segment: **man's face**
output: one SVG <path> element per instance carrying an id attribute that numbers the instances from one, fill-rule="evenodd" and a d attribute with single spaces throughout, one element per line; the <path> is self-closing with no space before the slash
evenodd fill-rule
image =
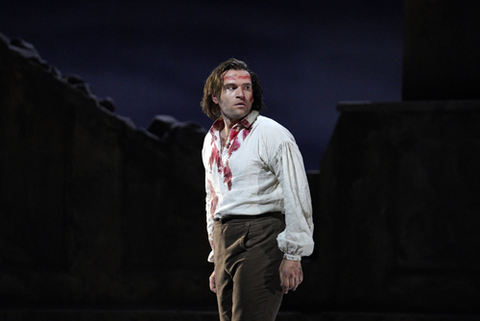
<path id="1" fill-rule="evenodd" d="M 223 85 L 220 97 L 212 96 L 214 102 L 219 105 L 223 117 L 226 121 L 234 124 L 250 113 L 253 101 L 253 92 L 251 78 L 249 72 L 245 70 L 228 70 L 223 76 Z"/>

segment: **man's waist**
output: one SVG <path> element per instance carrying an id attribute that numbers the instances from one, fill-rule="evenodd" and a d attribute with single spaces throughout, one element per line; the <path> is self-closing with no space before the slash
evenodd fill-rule
<path id="1" fill-rule="evenodd" d="M 265 213 L 254 215 L 245 214 L 243 215 L 230 215 L 228 214 L 224 215 L 223 214 L 221 218 L 215 218 L 214 221 L 217 222 L 225 223 L 229 221 L 236 220 L 255 220 L 265 218 L 276 218 L 282 220 L 284 220 L 284 215 L 280 212 L 267 212 L 269 213 Z"/>

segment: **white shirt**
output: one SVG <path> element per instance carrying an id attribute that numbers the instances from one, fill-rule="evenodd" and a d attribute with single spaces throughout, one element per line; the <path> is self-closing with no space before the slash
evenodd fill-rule
<path id="1" fill-rule="evenodd" d="M 311 199 L 302 157 L 294 138 L 288 130 L 272 119 L 259 115 L 258 111 L 253 111 L 233 127 L 223 149 L 221 147 L 220 132 L 225 126 L 221 118 L 214 123 L 205 138 L 202 153 L 202 158 L 206 173 L 206 209 L 207 231 L 212 249 L 207 261 L 213 262 L 213 240 L 212 231 L 215 218 L 221 218 L 226 215 L 256 215 L 271 212 L 282 212 L 285 216 L 286 229 L 278 235 L 277 240 L 279 248 L 289 260 L 298 260 L 313 253 L 313 227 Z"/>

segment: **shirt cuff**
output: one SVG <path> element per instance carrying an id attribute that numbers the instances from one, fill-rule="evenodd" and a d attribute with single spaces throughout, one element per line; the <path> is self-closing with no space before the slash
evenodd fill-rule
<path id="1" fill-rule="evenodd" d="M 284 257 L 283 258 L 288 260 L 295 261 L 301 261 L 301 257 L 300 255 L 296 255 L 284 254 Z"/>

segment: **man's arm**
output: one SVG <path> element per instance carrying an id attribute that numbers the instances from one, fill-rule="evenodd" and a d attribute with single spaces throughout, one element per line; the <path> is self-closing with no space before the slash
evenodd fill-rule
<path id="1" fill-rule="evenodd" d="M 283 190 L 285 218 L 286 229 L 278 235 L 277 240 L 280 250 L 285 254 L 284 259 L 295 261 L 300 261 L 302 256 L 309 256 L 313 251 L 314 244 L 313 237 L 313 224 L 311 200 L 308 182 L 301 155 L 297 145 L 293 142 L 284 142 L 277 151 L 273 168 Z"/>
<path id="2" fill-rule="evenodd" d="M 277 149 L 272 167 L 283 189 L 286 229 L 278 235 L 277 240 L 280 249 L 285 254 L 279 268 L 279 274 L 282 288 L 285 294 L 289 291 L 295 291 L 299 285 L 303 282 L 303 273 L 301 263 L 301 257 L 310 255 L 313 250 L 313 225 L 311 201 L 308 181 L 300 152 L 292 137 L 292 141 L 282 143 L 281 148 Z"/>

